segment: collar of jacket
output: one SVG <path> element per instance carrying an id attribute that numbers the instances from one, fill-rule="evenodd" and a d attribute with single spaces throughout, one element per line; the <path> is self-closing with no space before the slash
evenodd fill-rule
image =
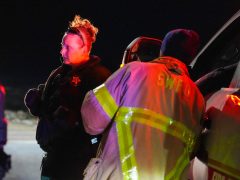
<path id="1" fill-rule="evenodd" d="M 166 66 L 169 70 L 179 74 L 181 75 L 184 74 L 188 76 L 189 76 L 189 73 L 187 68 L 185 64 L 179 60 L 175 58 L 168 56 L 164 56 L 160 57 L 150 62 L 154 63 L 158 63 L 166 65 Z"/>
<path id="2" fill-rule="evenodd" d="M 66 70 L 68 71 L 72 70 L 75 71 L 79 71 L 79 70 L 94 66 L 95 65 L 99 63 L 101 61 L 99 57 L 97 56 L 91 55 L 89 60 L 85 63 L 80 65 L 73 69 L 71 65 L 65 64 L 63 63 L 61 66 L 61 68 Z"/>

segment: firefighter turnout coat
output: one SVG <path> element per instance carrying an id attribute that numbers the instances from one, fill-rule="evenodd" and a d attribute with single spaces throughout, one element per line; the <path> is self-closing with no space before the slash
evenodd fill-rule
<path id="1" fill-rule="evenodd" d="M 186 180 L 186 174 L 189 161 L 189 157 L 195 143 L 196 135 L 201 132 L 200 120 L 204 111 L 205 102 L 202 96 L 194 83 L 190 80 L 186 66 L 177 59 L 170 57 L 163 57 L 147 63 L 139 62 L 134 62 L 127 64 L 114 73 L 105 83 L 93 90 L 88 92 L 83 103 L 81 111 L 85 130 L 92 135 L 97 134 L 104 133 L 102 147 L 94 163 L 90 162 L 85 172 L 85 179 L 115 179 L 113 180 L 128 179 L 156 180 L 165 179 L 182 179 Z"/>

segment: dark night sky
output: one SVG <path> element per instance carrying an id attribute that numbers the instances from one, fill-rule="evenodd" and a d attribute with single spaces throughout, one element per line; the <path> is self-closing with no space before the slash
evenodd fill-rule
<path id="1" fill-rule="evenodd" d="M 198 31 L 202 39 L 202 46 L 224 22 L 240 8 L 240 0 L 165 0 L 118 0 L 107 1 L 99 0 L 50 0 L 46 1 L 42 0 L 23 0 L 15 2 L 10 0 L 1 0 L 0 5 L 1 41 L 0 46 L 0 71 L 1 81 L 12 86 L 18 86 L 22 85 L 27 86 L 44 82 L 51 71 L 60 64 L 59 57 L 60 44 L 62 36 L 67 27 L 69 22 L 75 14 L 80 14 L 82 17 L 90 19 L 100 30 L 97 38 L 97 42 L 93 45 L 93 53 L 100 56 L 104 64 L 113 71 L 118 68 L 125 48 L 133 39 L 139 36 L 147 36 L 161 38 L 170 30 L 176 28 L 190 28 Z"/>

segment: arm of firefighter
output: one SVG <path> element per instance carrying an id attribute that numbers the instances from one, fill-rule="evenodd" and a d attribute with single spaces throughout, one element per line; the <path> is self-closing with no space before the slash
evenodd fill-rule
<path id="1" fill-rule="evenodd" d="M 111 120 L 111 117 L 108 116 L 97 99 L 93 91 L 89 91 L 86 95 L 82 106 L 81 111 L 83 122 L 84 127 L 87 133 L 94 135 L 102 133 L 105 129 Z"/>
<path id="2" fill-rule="evenodd" d="M 127 67 L 123 67 L 117 71 L 111 76 L 109 77 L 105 83 L 91 91 L 89 91 L 85 97 L 85 98 L 82 105 L 81 112 L 85 129 L 88 133 L 93 135 L 102 133 L 107 127 L 108 125 L 113 119 L 121 103 L 121 100 L 126 87 L 126 82 L 129 76 L 129 73 L 127 73 Z"/>

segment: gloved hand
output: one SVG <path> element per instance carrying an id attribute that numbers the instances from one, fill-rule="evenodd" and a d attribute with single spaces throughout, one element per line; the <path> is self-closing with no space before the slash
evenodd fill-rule
<path id="1" fill-rule="evenodd" d="M 41 91 L 38 89 L 34 88 L 29 90 L 28 91 L 25 96 L 24 99 L 25 106 L 26 106 L 31 114 L 35 116 L 40 116 L 41 112 Z"/>
<path id="2" fill-rule="evenodd" d="M 206 149 L 206 142 L 208 137 L 211 132 L 211 119 L 212 119 L 211 115 L 217 111 L 219 110 L 215 109 L 217 108 L 211 107 L 205 114 L 203 118 L 202 119 L 201 126 L 202 124 L 202 131 L 197 138 L 195 146 L 192 155 L 191 153 L 191 158 L 192 160 L 195 156 L 200 160 L 205 163 L 207 163 L 208 159 L 208 153 Z"/>

